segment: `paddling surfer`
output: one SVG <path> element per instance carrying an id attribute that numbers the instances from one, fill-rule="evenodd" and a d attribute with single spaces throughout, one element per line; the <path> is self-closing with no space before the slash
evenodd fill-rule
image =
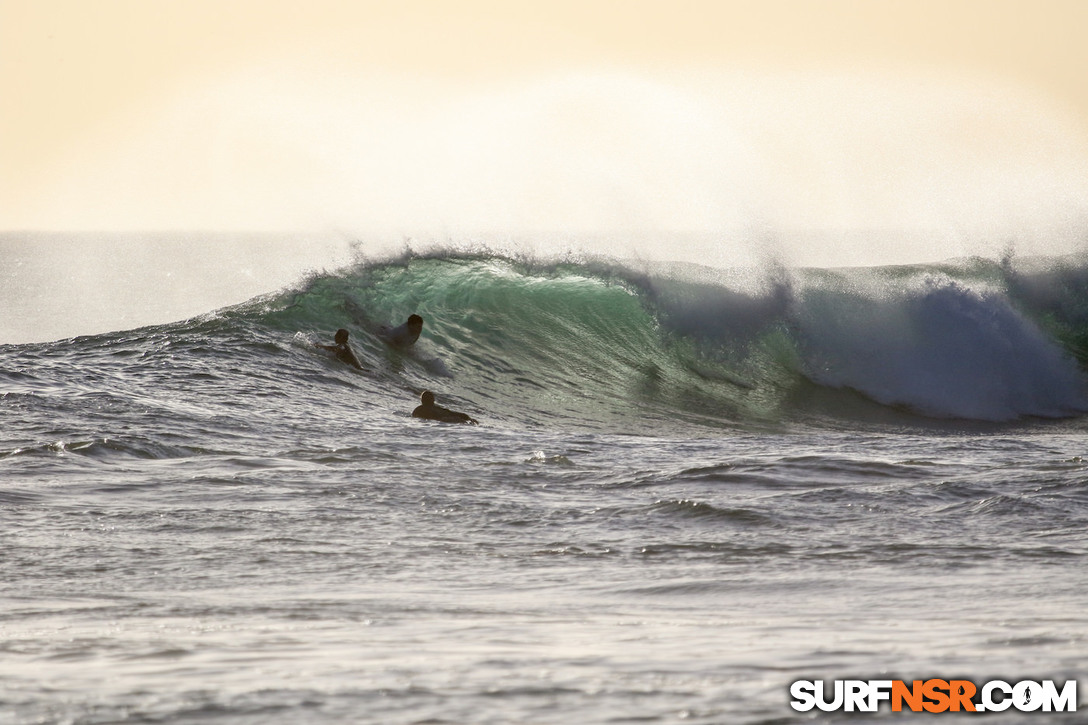
<path id="1" fill-rule="evenodd" d="M 349 333 L 346 329 L 341 328 L 336 331 L 334 338 L 334 345 L 327 345 L 319 343 L 315 343 L 315 347 L 334 353 L 337 359 L 360 370 L 363 369 L 360 363 L 348 343 Z"/>
<path id="2" fill-rule="evenodd" d="M 425 390 L 421 396 L 421 404 L 413 410 L 412 417 L 450 423 L 463 423 L 477 425 L 478 421 L 464 413 L 455 411 L 436 405 L 434 393 Z"/>
<path id="3" fill-rule="evenodd" d="M 423 326 L 423 318 L 416 314 L 411 314 L 406 322 L 396 327 L 389 327 L 383 324 L 377 331 L 378 336 L 391 346 L 403 349 L 412 346 L 420 336 Z"/>

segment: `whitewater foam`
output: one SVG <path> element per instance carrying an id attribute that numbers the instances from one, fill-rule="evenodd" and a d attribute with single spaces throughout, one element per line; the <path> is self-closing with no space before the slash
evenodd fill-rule
<path id="1" fill-rule="evenodd" d="M 928 415 L 1000 421 L 1026 416 L 1061 416 L 1086 410 L 1083 378 L 1071 356 L 1014 307 L 1000 289 L 973 286 L 941 274 L 926 273 L 891 284 L 873 279 L 863 289 L 855 278 L 840 286 L 807 288 L 796 310 L 807 375 L 823 385 L 855 389 L 884 404 L 905 406 Z"/>

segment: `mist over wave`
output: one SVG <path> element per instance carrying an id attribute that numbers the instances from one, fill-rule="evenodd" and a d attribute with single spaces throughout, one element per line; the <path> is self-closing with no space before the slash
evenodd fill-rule
<path id="1" fill-rule="evenodd" d="M 463 84 L 376 74 L 354 75 L 292 57 L 291 62 L 243 69 L 143 106 L 118 126 L 106 128 L 52 173 L 48 190 L 20 205 L 17 228 L 82 229 L 346 230 L 367 240 L 383 235 L 447 235 L 458 240 L 480 235 L 610 237 L 624 257 L 639 254 L 724 266 L 753 263 L 770 248 L 787 263 L 812 266 L 930 262 L 953 256 L 993 252 L 1012 237 L 1022 253 L 1067 253 L 1077 247 L 1088 212 L 1088 139 L 1063 110 L 1030 92 L 990 78 L 869 70 L 850 74 L 816 73 L 692 72 L 680 73 L 568 72 L 504 82 Z M 690 237 L 662 253 L 662 241 L 679 233 Z"/>
<path id="2" fill-rule="evenodd" d="M 354 75 L 291 58 L 293 62 L 248 68 L 164 95 L 88 137 L 82 149 L 48 169 L 48 183 L 29 186 L 8 223 L 15 229 L 128 230 L 118 232 L 55 234 L 7 232 L 0 238 L 0 265 L 10 271 L 0 299 L 11 312 L 0 323 L 0 342 L 40 341 L 167 322 L 237 302 L 293 282 L 308 271 L 342 267 L 352 242 L 371 258 L 384 258 L 413 240 L 547 257 L 569 251 L 662 263 L 675 260 L 726 269 L 777 264 L 787 268 L 927 263 L 958 256 L 998 257 L 1010 243 L 1019 254 L 1063 255 L 1083 250 L 1088 206 L 1088 140 L 1062 110 L 1028 91 L 993 79 L 872 70 L 842 75 L 823 73 L 686 72 L 678 73 L 573 72 L 465 85 L 376 74 Z M 672 309 L 671 324 L 744 325 L 750 316 Z M 749 302 L 770 312 L 800 290 L 794 281 Z M 881 400 L 917 399 L 867 383 L 862 387 Z M 215 234 L 134 231 L 212 229 Z"/>

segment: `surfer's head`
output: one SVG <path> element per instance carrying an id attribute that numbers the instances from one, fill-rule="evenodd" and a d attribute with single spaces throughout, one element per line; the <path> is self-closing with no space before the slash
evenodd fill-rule
<path id="1" fill-rule="evenodd" d="M 341 328 L 336 331 L 334 339 L 335 343 L 339 345 L 342 345 L 347 343 L 349 336 L 348 330 Z"/>
<path id="2" fill-rule="evenodd" d="M 433 393 L 429 391 L 424 391 L 421 395 L 421 403 L 425 406 L 430 406 L 434 405 L 435 397 Z"/>

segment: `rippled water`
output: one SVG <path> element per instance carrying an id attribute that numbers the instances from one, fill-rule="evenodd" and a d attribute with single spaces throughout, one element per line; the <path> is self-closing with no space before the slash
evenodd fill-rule
<path id="1" fill-rule="evenodd" d="M 904 436 L 812 434 L 678 440 L 448 428 L 404 419 L 390 430 L 343 431 L 342 446 L 238 453 L 202 452 L 155 459 L 101 441 L 7 456 L 4 496 L 2 711 L 18 722 L 319 722 L 801 722 L 788 706 L 787 686 L 796 679 L 886 676 L 1084 677 L 1088 622 L 1085 614 L 1087 497 L 1081 436 L 1032 433 L 1024 436 Z"/>
<path id="2" fill-rule="evenodd" d="M 801 723 L 815 718 L 790 708 L 789 683 L 801 679 L 1081 679 L 1088 677 L 1088 469 L 1083 419 L 985 421 L 933 418 L 815 383 L 733 379 L 752 367 L 687 369 L 662 346 L 654 370 L 635 380 L 638 360 L 608 373 L 590 353 L 563 359 L 561 335 L 542 350 L 538 370 L 524 370 L 535 355 L 500 339 L 501 329 L 475 328 L 490 340 L 483 351 L 463 348 L 458 327 L 433 323 L 415 355 L 390 354 L 353 326 L 363 374 L 314 351 L 293 313 L 274 302 L 167 326 L 0 350 L 0 721 L 19 723 Z M 422 386 L 482 419 L 480 427 L 444 425 L 408 417 Z M 621 292 L 607 290 L 628 320 L 640 320 Z M 1037 721 L 1084 722 L 1082 714 L 1028 716 Z M 929 721 L 885 711 L 870 720 Z M 819 720 L 865 721 L 865 716 L 821 714 Z M 1021 722 L 1007 712 L 986 722 Z M 510 346 L 504 368 L 491 359 Z"/>

